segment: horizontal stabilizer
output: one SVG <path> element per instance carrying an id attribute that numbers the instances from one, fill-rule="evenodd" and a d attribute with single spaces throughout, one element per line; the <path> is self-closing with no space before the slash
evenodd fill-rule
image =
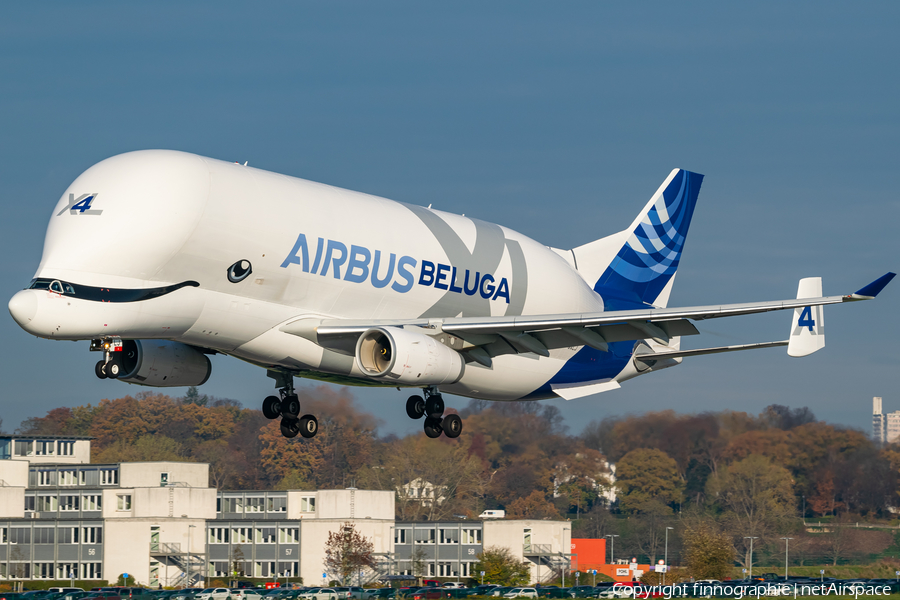
<path id="1" fill-rule="evenodd" d="M 642 362 L 653 361 L 663 359 L 670 359 L 721 353 L 784 346 L 788 345 L 789 341 L 776 341 L 774 342 L 768 342 L 716 347 L 690 350 L 680 350 L 655 352 L 644 354 L 638 354 L 634 357 Z"/>
<path id="2" fill-rule="evenodd" d="M 824 315 L 823 306 L 819 305 L 799 307 L 794 309 L 788 348 L 788 355 L 794 357 L 802 357 L 814 353 L 825 346 L 824 327 Z M 797 298 L 801 299 L 822 297 L 822 281 L 821 277 L 803 278 L 799 282 Z M 862 289 L 866 290 L 878 284 L 879 280 Z M 884 282 L 879 291 L 888 282 Z"/>

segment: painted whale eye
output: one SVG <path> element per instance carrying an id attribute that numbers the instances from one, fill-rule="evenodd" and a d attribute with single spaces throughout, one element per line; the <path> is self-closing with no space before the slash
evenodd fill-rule
<path id="1" fill-rule="evenodd" d="M 252 268 L 251 263 L 247 260 L 242 259 L 236 262 L 228 268 L 227 275 L 229 281 L 233 283 L 239 283 L 252 273 Z"/>

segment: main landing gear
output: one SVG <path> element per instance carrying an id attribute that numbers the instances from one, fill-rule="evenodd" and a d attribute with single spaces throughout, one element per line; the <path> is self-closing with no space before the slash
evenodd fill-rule
<path id="1" fill-rule="evenodd" d="M 408 398 L 406 406 L 407 415 L 414 420 L 425 416 L 424 429 L 426 436 L 430 438 L 436 438 L 443 434 L 450 438 L 456 438 L 462 433 L 462 419 L 456 414 L 450 414 L 444 417 L 444 403 L 441 395 L 436 387 L 428 387 L 423 390 L 424 397 L 415 395 Z"/>
<path id="2" fill-rule="evenodd" d="M 316 417 L 308 414 L 300 417 L 301 406 L 298 397 L 294 391 L 292 377 L 288 375 L 284 382 L 284 387 L 279 390 L 279 396 L 270 396 L 264 399 L 262 406 L 262 412 L 267 419 L 276 419 L 281 416 L 280 430 L 283 436 L 289 438 L 295 437 L 299 434 L 305 438 L 313 438 L 318 431 L 318 425 Z"/>
<path id="3" fill-rule="evenodd" d="M 104 358 L 96 363 L 95 368 L 95 373 L 99 379 L 117 379 L 124 371 L 121 358 L 123 349 L 123 344 L 121 338 L 112 338 L 108 339 L 96 339 L 92 340 L 90 350 L 104 352 Z"/>

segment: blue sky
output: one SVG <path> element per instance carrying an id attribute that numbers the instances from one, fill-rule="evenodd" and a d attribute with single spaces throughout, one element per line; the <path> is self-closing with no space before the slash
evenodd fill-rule
<path id="1" fill-rule="evenodd" d="M 800 277 L 823 276 L 826 295 L 851 292 L 886 272 L 900 269 L 898 170 L 900 151 L 899 4 L 886 2 L 625 3 L 533 2 L 396 3 L 347 2 L 185 3 L 7 3 L 0 21 L 0 141 L 2 298 L 26 286 L 37 267 L 50 210 L 71 180 L 90 165 L 117 153 L 148 147 L 184 150 L 366 192 L 497 222 L 555 247 L 570 248 L 625 228 L 671 169 L 681 167 L 706 174 L 670 306 L 792 298 Z M 884 396 L 886 410 L 900 410 L 900 357 L 897 314 L 900 285 L 895 281 L 877 301 L 828 309 L 826 350 L 803 360 L 790 359 L 779 349 L 688 359 L 680 367 L 632 381 L 616 392 L 569 402 L 555 400 L 575 433 L 592 418 L 670 408 L 688 413 L 729 408 L 757 412 L 770 403 L 809 407 L 822 419 L 868 429 L 872 395 Z M 48 409 L 134 393 L 141 389 L 95 378 L 87 344 L 36 340 L 7 317 L 0 319 L 1 415 L 7 429 Z M 699 324 L 706 336 L 685 340 L 688 347 L 786 339 L 789 316 L 775 314 Z M 262 370 L 219 356 L 204 392 L 255 405 L 272 389 Z M 354 396 L 382 420 L 381 430 L 404 433 L 421 427 L 404 415 L 405 392 L 359 389 Z M 135 252 L 124 230 L 109 252 Z M 447 397 L 449 406 L 463 406 L 466 399 Z"/>

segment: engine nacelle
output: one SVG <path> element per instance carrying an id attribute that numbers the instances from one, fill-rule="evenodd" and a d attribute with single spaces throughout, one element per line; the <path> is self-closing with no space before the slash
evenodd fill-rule
<path id="1" fill-rule="evenodd" d="M 116 358 L 122 362 L 122 373 L 118 379 L 130 383 L 158 387 L 172 387 L 199 386 L 206 382 L 211 374 L 211 364 L 207 356 L 194 348 L 182 343 L 164 340 L 123 340 L 123 349 Z"/>
<path id="2" fill-rule="evenodd" d="M 391 383 L 417 385 L 437 385 L 454 383 L 462 377 L 466 363 L 459 353 L 428 336 L 415 331 L 393 327 L 380 327 L 367 330 L 358 340 L 355 354 L 357 367 L 365 374 L 372 378 Z"/>

